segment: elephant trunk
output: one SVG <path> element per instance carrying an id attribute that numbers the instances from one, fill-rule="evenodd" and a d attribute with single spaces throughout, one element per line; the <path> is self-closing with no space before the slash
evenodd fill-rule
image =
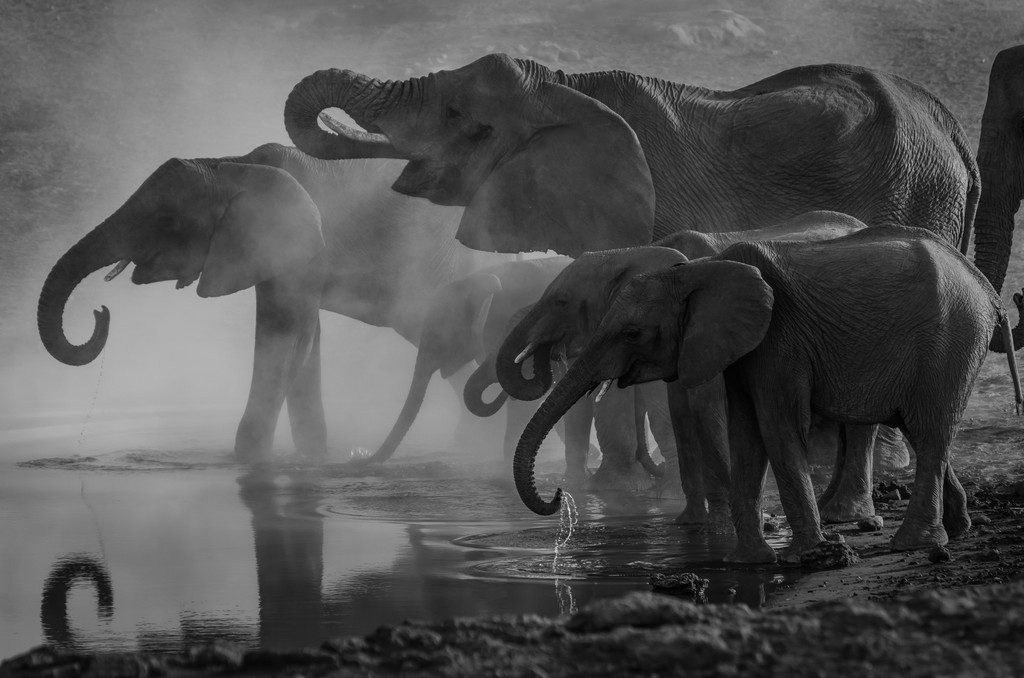
<path id="1" fill-rule="evenodd" d="M 286 100 L 284 115 L 286 131 L 295 145 L 307 154 L 323 159 L 368 158 L 408 158 L 405 154 L 400 153 L 383 134 L 364 132 L 332 124 L 333 133 L 320 129 L 317 118 L 324 109 L 334 107 L 342 109 L 366 129 L 373 129 L 373 121 L 384 107 L 395 102 L 403 88 L 401 83 L 385 82 L 346 70 L 324 69 L 307 76 L 294 87 Z"/>
<path id="2" fill-rule="evenodd" d="M 399 416 L 385 440 L 378 450 L 364 460 L 363 463 L 383 463 L 391 457 L 408 432 L 415 420 L 422 405 L 431 378 L 434 372 L 438 369 L 434 361 L 428 356 L 428 352 L 421 346 L 416 359 L 412 381 L 404 404 Z"/>
<path id="3" fill-rule="evenodd" d="M 534 477 L 534 466 L 537 453 L 546 435 L 574 404 L 599 383 L 593 377 L 593 360 L 589 354 L 583 354 L 570 368 L 528 423 L 516 448 L 513 465 L 515 485 L 521 499 L 530 510 L 540 515 L 551 515 L 559 509 L 562 491 L 558 488 L 552 501 L 546 502 L 538 495 Z"/>
<path id="4" fill-rule="evenodd" d="M 82 346 L 69 343 L 63 329 L 63 315 L 66 304 L 73 290 L 90 274 L 102 268 L 113 264 L 127 256 L 118 235 L 120 229 L 109 219 L 85 236 L 63 255 L 49 272 L 40 294 L 37 310 L 37 324 L 41 340 L 48 352 L 56 359 L 66 364 L 75 366 L 84 365 L 95 359 L 104 348 L 108 335 L 110 314 L 108 309 L 104 306 L 94 312 L 95 324 L 91 337 Z"/>
<path id="5" fill-rule="evenodd" d="M 498 412 L 507 400 L 508 394 L 502 390 L 490 403 L 484 400 L 484 390 L 498 382 L 495 366 L 496 354 L 490 353 L 485 360 L 472 374 L 467 381 L 464 388 L 464 402 L 469 412 L 476 416 L 485 418 L 492 416 Z"/>
<path id="6" fill-rule="evenodd" d="M 981 175 L 982 191 L 975 219 L 975 263 L 997 292 L 1001 292 L 1011 250 L 1015 216 L 1024 195 L 1024 102 L 1020 102 L 1020 70 L 1024 65 L 1024 50 L 1014 48 L 1001 52 L 995 59 L 990 73 L 988 93 L 982 121 L 978 155 L 978 163 Z"/>
<path id="7" fill-rule="evenodd" d="M 45 637 L 49 644 L 67 648 L 76 646 L 75 640 L 68 616 L 68 599 L 72 587 L 79 582 L 92 582 L 96 592 L 98 617 L 109 620 L 113 612 L 113 592 L 109 573 L 103 564 L 89 556 L 83 555 L 68 559 L 55 568 L 50 574 L 44 584 L 40 616 Z"/>
<path id="8" fill-rule="evenodd" d="M 525 377 L 522 370 L 525 359 L 519 358 L 529 345 L 528 337 L 531 329 L 535 325 L 541 314 L 538 304 L 518 323 L 506 337 L 498 351 L 495 366 L 498 380 L 505 392 L 515 399 L 526 401 L 539 399 L 552 385 L 552 374 L 550 361 L 551 343 L 539 343 L 532 351 L 534 377 L 530 378 Z"/>

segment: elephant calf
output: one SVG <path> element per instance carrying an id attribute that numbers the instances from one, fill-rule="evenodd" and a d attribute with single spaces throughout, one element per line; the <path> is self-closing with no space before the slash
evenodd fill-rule
<path id="1" fill-rule="evenodd" d="M 532 475 L 534 456 L 543 436 L 572 403 L 602 383 L 616 378 L 620 387 L 664 378 L 692 388 L 724 372 L 732 469 L 731 510 L 739 542 L 727 561 L 773 563 L 777 556 L 764 539 L 760 508 L 767 463 L 771 463 L 794 539 L 787 555 L 795 558 L 824 540 L 807 464 L 807 437 L 814 417 L 863 429 L 881 423 L 899 427 L 917 452 L 916 485 L 904 521 L 894 537 L 893 548 L 907 550 L 942 544 L 970 528 L 965 494 L 950 466 L 950 446 L 996 325 L 1008 333 L 1005 313 L 992 287 L 960 253 L 925 230 L 883 225 L 832 241 L 739 243 L 719 255 L 639 276 L 624 286 L 582 353 L 531 420 L 515 453 L 516 486 L 527 507 L 542 515 L 557 511 L 560 491 L 550 503 L 539 498 Z"/>

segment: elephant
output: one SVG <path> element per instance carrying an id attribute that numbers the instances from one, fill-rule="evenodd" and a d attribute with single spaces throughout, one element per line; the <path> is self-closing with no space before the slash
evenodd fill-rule
<path id="1" fill-rule="evenodd" d="M 975 263 L 998 293 L 1002 290 L 1012 246 L 1015 217 L 1024 196 L 1024 45 L 1001 50 L 992 62 L 987 97 L 982 119 L 978 155 L 983 188 L 976 216 Z M 1013 329 L 1014 351 L 1024 345 L 1024 329 L 1019 322 Z M 993 336 L 990 349 L 1005 353 L 1007 345 L 998 333 Z M 1019 309 L 1022 302 L 1020 294 L 1013 298 Z"/>
<path id="2" fill-rule="evenodd" d="M 812 241 L 829 240 L 865 228 L 863 223 L 845 214 L 817 210 L 775 225 L 749 231 L 714 233 L 683 231 L 661 240 L 656 248 L 630 248 L 584 254 L 573 262 L 551 284 L 529 314 L 509 333 L 494 359 L 496 375 L 504 390 L 517 399 L 535 399 L 546 393 L 551 382 L 551 373 L 544 373 L 541 361 L 534 361 L 534 378 L 524 378 L 520 361 L 541 349 L 546 356 L 556 347 L 562 347 L 567 358 L 576 358 L 623 286 L 636 275 L 655 271 L 689 259 L 715 255 L 732 243 L 753 240 L 785 240 Z M 670 383 L 667 389 L 659 384 L 642 384 L 646 403 L 655 403 L 664 421 L 652 421 L 652 429 L 665 432 L 657 440 L 668 463 L 668 475 L 680 484 L 687 501 L 685 512 L 676 520 L 685 524 L 708 524 L 713 531 L 731 531 L 727 493 L 729 474 L 724 385 L 718 377 L 689 391 Z M 856 492 L 844 486 L 827 510 L 838 520 L 854 520 L 874 513 L 869 484 L 858 487 Z M 467 381 L 467 390 L 475 380 L 476 374 Z M 673 420 L 687 424 L 673 427 Z"/>
<path id="3" fill-rule="evenodd" d="M 554 421 L 582 395 L 617 378 L 619 388 L 659 379 L 694 388 L 723 372 L 727 399 L 731 476 L 730 504 L 738 542 L 727 561 L 771 564 L 778 557 L 764 539 L 760 500 L 767 466 L 770 461 L 793 537 L 785 559 L 797 558 L 824 540 L 806 459 L 807 440 L 812 420 L 847 424 L 846 444 L 867 444 L 873 423 L 899 427 L 917 452 L 915 491 L 891 545 L 901 551 L 941 545 L 970 528 L 965 494 L 950 464 L 950 445 L 996 326 L 1010 332 L 999 298 L 982 274 L 949 244 L 923 229 L 881 224 L 832 241 L 737 243 L 717 255 L 638 276 L 624 286 L 586 346 L 531 420 L 518 445 L 513 466 L 517 489 L 527 508 L 544 515 L 557 510 L 561 493 L 548 503 L 539 496 L 533 478 L 534 452 Z M 1016 367 L 1009 359 L 1016 385 Z"/>
<path id="4" fill-rule="evenodd" d="M 247 403 L 237 430 L 234 451 L 242 461 L 259 462 L 268 459 L 280 410 L 286 399 L 297 452 L 316 460 L 326 456 L 326 427 L 320 387 L 319 309 L 326 309 L 376 326 L 390 327 L 415 345 L 431 290 L 487 265 L 509 260 L 510 256 L 475 252 L 459 245 L 453 238 L 462 210 L 438 207 L 401 196 L 387 189 L 401 169 L 394 161 L 327 162 L 313 159 L 293 148 L 267 143 L 242 156 L 200 159 L 172 159 L 157 168 L 119 209 L 77 242 L 54 265 L 43 285 L 38 304 L 38 330 L 44 346 L 56 359 L 70 365 L 86 365 L 102 351 L 109 331 L 109 310 L 99 309 L 91 338 L 82 345 L 70 344 L 63 332 L 63 312 L 70 294 L 82 280 L 97 269 L 117 263 L 108 280 L 134 261 L 133 282 L 137 284 L 176 279 L 178 289 L 199 280 L 196 292 L 202 297 L 225 295 L 255 286 L 257 313 L 253 375 Z"/>
<path id="5" fill-rule="evenodd" d="M 457 69 L 399 81 L 383 81 L 347 70 L 325 69 L 299 81 L 285 101 L 285 129 L 297 147 L 318 158 L 389 157 L 408 161 L 392 189 L 440 204 L 467 206 L 456 235 L 468 247 L 490 251 L 552 250 L 566 255 L 647 244 L 681 230 L 740 231 L 778 222 L 818 208 L 841 211 L 870 224 L 890 222 L 925 227 L 966 251 L 980 192 L 979 171 L 963 129 L 952 113 L 931 93 L 902 77 L 859 66 L 833 64 L 795 67 L 733 91 L 718 91 L 620 71 L 569 74 L 495 52 Z M 367 132 L 352 129 L 321 113 L 332 106 L 342 109 Z"/>
<path id="6" fill-rule="evenodd" d="M 559 256 L 506 262 L 478 270 L 437 290 L 428 306 L 422 325 L 413 377 L 405 403 L 398 418 L 383 444 L 366 462 L 383 462 L 390 458 L 412 425 L 420 409 L 431 377 L 438 370 L 444 379 L 474 359 L 483 360 L 503 339 L 510 319 L 522 308 L 536 301 L 552 279 L 572 261 L 569 257 Z M 505 456 L 510 460 L 519 436 L 535 407 L 514 401 L 508 404 L 508 422 L 505 439 Z M 570 450 L 569 455 L 585 455 L 589 446 L 590 418 L 589 407 L 577 408 L 586 421 L 584 439 L 566 445 L 578 443 L 582 448 Z M 504 404 L 506 398 L 500 397 L 485 408 L 486 412 L 470 409 L 472 413 L 490 415 Z"/>

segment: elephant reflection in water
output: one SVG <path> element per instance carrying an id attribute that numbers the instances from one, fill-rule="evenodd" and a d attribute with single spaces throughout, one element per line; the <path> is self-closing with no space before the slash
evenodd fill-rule
<path id="1" fill-rule="evenodd" d="M 71 588 L 80 583 L 91 584 L 95 590 L 97 599 L 97 615 L 99 619 L 109 621 L 113 614 L 113 591 L 109 573 L 103 561 L 91 555 L 78 553 L 65 556 L 57 562 L 44 583 L 40 615 L 41 625 L 47 644 L 68 649 L 77 649 L 80 645 L 72 629 L 68 614 L 67 604 Z"/>

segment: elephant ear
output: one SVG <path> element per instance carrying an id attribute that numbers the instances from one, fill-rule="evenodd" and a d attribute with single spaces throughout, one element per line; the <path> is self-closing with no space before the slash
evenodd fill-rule
<path id="1" fill-rule="evenodd" d="M 756 267 L 732 261 L 706 261 L 675 267 L 683 277 L 686 293 L 686 310 L 681 321 L 681 337 L 678 364 L 678 378 L 681 387 L 690 388 L 705 383 L 741 357 L 759 345 L 768 329 L 772 317 L 773 292 Z"/>
<path id="2" fill-rule="evenodd" d="M 301 267 L 325 248 L 321 227 L 321 215 L 311 197 L 289 173 L 273 167 L 235 163 L 222 163 L 215 170 L 218 178 L 232 194 L 229 203 L 212 236 L 197 291 L 200 297 L 216 297 L 234 293 Z"/>
<path id="3" fill-rule="evenodd" d="M 535 132 L 524 144 L 500 161 L 475 193 L 462 218 L 456 238 L 473 249 L 508 252 L 553 250 L 573 257 L 588 251 L 649 244 L 652 240 L 654 216 L 654 190 L 647 162 L 634 131 L 620 116 L 601 103 L 570 88 L 552 83 L 542 83 L 536 90 Z"/>

